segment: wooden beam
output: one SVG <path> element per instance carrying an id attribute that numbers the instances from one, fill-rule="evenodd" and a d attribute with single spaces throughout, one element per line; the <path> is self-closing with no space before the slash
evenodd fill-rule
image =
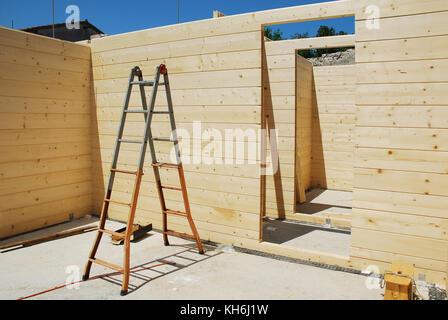
<path id="1" fill-rule="evenodd" d="M 400 254 L 415 257 L 437 260 L 446 262 L 447 257 L 446 255 L 447 241 L 443 240 L 416 236 L 368 229 L 360 228 L 352 226 L 351 233 L 351 246 L 354 247 L 387 252 L 394 254 Z"/>
<path id="2" fill-rule="evenodd" d="M 332 216 L 332 212 L 329 211 L 316 214 L 296 213 L 292 215 L 287 215 L 286 217 L 287 219 L 302 222 L 320 225 L 325 225 L 329 222 L 332 227 L 335 227 L 349 229 L 351 228 L 351 214 L 346 214 L 347 218 L 342 218 Z"/>
<path id="3" fill-rule="evenodd" d="M 382 19 L 380 21 L 380 29 L 370 29 L 369 25 L 364 21 L 355 21 L 355 28 L 357 35 L 357 42 L 364 42 L 384 40 L 402 39 L 423 37 L 436 36 L 444 36 L 447 34 L 446 21 L 448 18 L 448 11 L 442 11 L 433 13 L 410 15 L 393 17 Z"/>
<path id="4" fill-rule="evenodd" d="M 68 41 L 52 38 L 19 30 L 7 28 L 0 26 L 0 42 L 2 45 L 29 50 L 33 50 L 34 55 L 38 52 L 62 56 L 66 56 L 79 59 L 90 60 L 90 47 L 79 42 L 75 43 Z"/>
<path id="5" fill-rule="evenodd" d="M 310 165 L 311 161 L 311 150 L 312 140 L 311 142 L 312 112 L 312 97 L 313 65 L 307 60 L 300 56 L 296 55 L 296 92 L 295 115 L 296 132 L 295 153 L 296 157 L 295 166 L 295 190 L 296 188 L 295 202 L 302 203 L 306 202 L 306 197 L 305 190 L 310 187 L 311 175 Z M 308 139 L 301 138 L 301 136 L 308 136 Z"/>
<path id="6" fill-rule="evenodd" d="M 262 26 L 326 19 L 354 16 L 356 7 L 353 0 L 341 0 L 314 4 L 281 8 L 279 9 L 260 11 L 221 17 L 218 19 L 213 18 L 142 30 L 110 36 L 104 38 L 92 39 L 91 44 L 92 52 L 99 52 L 131 47 L 143 46 L 149 44 L 166 43 L 172 41 L 206 37 L 213 37 L 219 35 L 227 35 L 245 32 L 260 31 Z"/>
<path id="7" fill-rule="evenodd" d="M 339 1 L 334 1 L 304 5 L 292 7 L 288 7 L 271 10 L 260 11 L 252 13 L 254 15 L 255 21 L 260 23 L 264 26 L 299 22 L 347 17 L 354 16 L 355 12 L 356 6 L 353 0 L 337 0 Z"/>
<path id="8" fill-rule="evenodd" d="M 74 235 L 80 234 L 98 229 L 96 225 L 92 225 L 90 226 L 78 228 L 71 230 L 53 234 L 32 239 L 13 243 L 1 246 L 0 247 L 1 250 L 6 249 L 17 247 L 27 247 L 41 243 L 50 241 L 67 237 Z M 17 249 L 19 248 L 14 248 Z"/>
<path id="9" fill-rule="evenodd" d="M 384 0 L 358 0 L 357 2 L 356 21 L 371 19 L 372 13 L 372 5 L 382 9 L 378 11 L 378 18 L 384 19 L 382 18 L 401 16 L 429 13 L 448 10 L 448 2 L 445 0 L 427 0 L 423 1 L 419 0 L 388 0 L 386 5 Z"/>
<path id="10" fill-rule="evenodd" d="M 267 55 L 273 55 L 290 54 L 292 49 L 293 50 L 316 49 L 325 48 L 348 47 L 355 46 L 356 35 L 352 34 L 348 35 L 334 36 L 322 37 L 306 38 L 286 40 L 274 41 L 266 43 L 267 51 Z"/>

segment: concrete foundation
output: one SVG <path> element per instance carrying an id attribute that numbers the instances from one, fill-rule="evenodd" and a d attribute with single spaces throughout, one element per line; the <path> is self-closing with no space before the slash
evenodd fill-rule
<path id="1" fill-rule="evenodd" d="M 296 210 L 297 213 L 307 214 L 314 215 L 321 215 L 325 212 L 332 212 L 342 214 L 350 215 L 352 211 L 352 206 L 353 192 L 336 190 L 330 190 L 319 188 L 314 188 L 306 193 L 307 202 L 297 205 Z"/>
<path id="2" fill-rule="evenodd" d="M 266 220 L 263 225 L 263 240 L 268 242 L 287 245 L 299 248 L 312 250 L 320 252 L 349 256 L 350 250 L 350 232 L 348 231 L 308 225 L 292 221 L 272 220 Z"/>
<path id="3" fill-rule="evenodd" d="M 177 263 L 173 265 L 164 265 L 135 273 L 131 276 L 129 292 L 124 298 L 120 296 L 121 275 L 92 280 L 39 295 L 30 299 L 223 299 L 382 299 L 383 288 L 369 290 L 366 286 L 366 276 L 336 271 L 239 252 L 228 246 L 206 246 L 205 255 L 198 255 L 194 242 L 170 237 L 171 246 L 165 247 L 160 233 L 151 230 L 145 238 L 131 245 L 131 264 L 134 270 L 163 263 Z M 80 279 L 84 266 L 95 236 L 95 231 L 84 234 L 0 253 L 3 262 L 0 266 L 0 299 L 16 299 Z M 66 230 L 84 225 L 97 224 L 97 218 L 83 218 L 74 221 L 1 241 L 1 245 Z M 98 252 L 99 258 L 121 265 L 123 247 L 112 245 L 109 236 L 105 236 Z M 93 264 L 91 277 L 110 273 L 114 271 Z M 117 222 L 109 222 L 108 228 L 117 229 L 124 225 Z"/>

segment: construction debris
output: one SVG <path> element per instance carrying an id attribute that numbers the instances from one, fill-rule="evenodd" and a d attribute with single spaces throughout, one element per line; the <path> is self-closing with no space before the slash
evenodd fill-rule
<path id="1" fill-rule="evenodd" d="M 139 225 L 134 225 L 133 228 L 132 235 L 130 240 L 132 241 L 136 241 L 142 238 L 148 232 L 152 230 L 152 224 L 149 224 L 143 227 Z M 111 235 L 111 239 L 113 244 L 118 245 L 122 244 L 124 241 L 124 237 L 126 231 L 126 227 L 124 227 L 120 229 L 115 231 L 115 233 L 119 233 L 123 235 L 123 236 Z"/>

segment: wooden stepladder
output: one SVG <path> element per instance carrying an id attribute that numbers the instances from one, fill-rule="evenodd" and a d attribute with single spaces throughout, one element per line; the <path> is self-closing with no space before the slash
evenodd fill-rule
<path id="1" fill-rule="evenodd" d="M 164 244 L 169 246 L 168 235 L 195 240 L 197 244 L 199 253 L 203 254 L 203 247 L 191 215 L 183 168 L 179 150 L 167 69 L 164 64 L 160 64 L 156 69 L 154 80 L 144 81 L 142 72 L 138 66 L 134 67 L 131 72 L 116 141 L 109 179 L 101 214 L 97 235 L 84 271 L 83 280 L 88 280 L 92 263 L 96 263 L 123 273 L 121 295 L 126 295 L 128 290 L 130 271 L 130 243 L 133 230 L 133 225 L 143 171 L 147 143 L 149 145 L 155 178 L 163 216 L 162 222 Z M 110 234 L 124 239 L 124 252 L 123 267 L 118 266 L 99 259 L 95 257 L 102 237 L 104 233 Z M 117 202 L 111 199 L 114 180 L 116 173 L 136 175 L 132 196 L 130 203 Z M 128 216 L 125 234 L 104 229 L 110 203 L 129 206 L 130 210 Z M 136 171 L 122 170 L 117 169 L 119 151 L 122 143 L 133 143 L 141 145 L 138 167 Z M 145 128 L 142 140 L 135 140 L 123 139 L 125 121 L 127 113 L 143 113 L 145 121 Z M 168 114 L 170 118 L 171 130 L 171 138 L 158 138 L 152 136 L 151 127 L 152 117 L 156 114 Z M 157 161 L 154 145 L 154 141 L 162 141 L 174 143 L 176 158 L 176 163 L 163 163 Z M 181 191 L 186 212 L 167 209 L 163 189 Z M 167 227 L 167 214 L 186 217 L 193 234 L 191 235 L 171 230 Z M 180 187 L 162 186 L 159 168 L 178 169 Z M 164 111 L 154 111 L 158 85 L 165 85 L 168 110 Z M 134 110 L 128 109 L 132 89 L 135 84 L 139 86 L 143 109 Z M 152 86 L 149 108 L 146 101 L 145 86 Z M 158 82 L 163 74 L 163 83 Z M 134 81 L 136 76 L 138 80 Z"/>

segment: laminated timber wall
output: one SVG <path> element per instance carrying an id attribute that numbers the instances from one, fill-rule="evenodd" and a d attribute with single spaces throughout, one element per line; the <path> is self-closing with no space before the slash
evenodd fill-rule
<path id="1" fill-rule="evenodd" d="M 330 189 L 353 191 L 354 143 L 353 133 L 354 129 L 355 74 L 355 65 L 314 67 L 307 60 L 297 58 L 297 50 L 312 48 L 326 48 L 355 46 L 355 35 L 340 36 L 274 41 L 265 41 L 264 46 L 264 112 L 268 128 L 278 129 L 278 140 L 268 142 L 268 150 L 277 149 L 279 156 L 279 172 L 275 175 L 266 177 L 266 191 L 273 201 L 267 199 L 266 208 L 266 215 L 272 217 L 286 217 L 290 219 L 308 218 L 295 214 L 295 205 L 299 200 L 299 189 L 306 189 L 319 186 Z M 298 164 L 299 160 L 301 173 L 299 178 Z M 302 186 L 293 184 L 301 180 Z M 307 80 L 311 80 L 311 85 L 306 84 Z M 294 148 L 295 143 L 299 144 Z"/>
<path id="2" fill-rule="evenodd" d="M 10 236 L 68 220 L 71 213 L 75 218 L 91 212 L 91 151 L 89 130 L 90 126 L 90 47 L 0 27 L 0 238 Z"/>
<path id="3" fill-rule="evenodd" d="M 295 173 L 294 177 L 295 187 L 295 199 L 294 203 L 298 202 L 302 203 L 306 201 L 305 191 L 310 187 L 311 181 L 311 166 L 312 144 L 312 117 L 314 97 L 313 92 L 313 67 L 312 63 L 295 53 L 295 136 L 294 167 Z"/>
<path id="4" fill-rule="evenodd" d="M 114 143 L 129 74 L 132 67 L 136 65 L 140 66 L 146 79 L 152 79 L 157 65 L 164 62 L 168 68 L 177 128 L 189 130 L 192 139 L 189 144 L 190 152 L 185 141 L 181 142 L 181 153 L 184 157 L 192 155 L 193 148 L 207 146 L 207 141 L 201 142 L 202 132 L 193 137 L 193 121 L 201 121 L 202 130 L 217 129 L 225 138 L 225 129 L 252 130 L 257 135 L 261 119 L 260 61 L 261 31 L 256 27 L 234 35 L 231 28 L 224 28 L 227 24 L 219 24 L 212 20 L 203 25 L 199 22 L 185 25 L 179 25 L 148 30 L 91 41 L 96 105 L 93 144 L 94 170 L 103 174 L 96 177 L 94 188 L 95 211 L 100 210 L 107 180 Z M 258 162 L 249 165 L 247 155 L 236 159 L 236 151 L 233 157 L 225 156 L 224 144 L 219 147 L 223 155 L 215 160 L 223 163 L 206 164 L 200 157 L 196 164 L 192 156 L 183 160 L 186 180 L 192 213 L 201 238 L 221 241 L 221 234 L 253 239 L 258 239 L 258 217 L 260 203 L 259 166 Z M 154 227 L 161 229 L 162 216 L 148 151 L 136 216 L 136 223 L 153 223 Z M 117 174 L 111 199 L 129 201 L 134 177 Z M 136 169 L 139 147 L 132 144 L 122 144 L 118 168 Z M 124 136 L 130 138 L 141 138 L 143 134 L 143 115 L 128 115 Z M 156 114 L 153 119 L 152 134 L 156 137 L 167 137 L 170 133 L 169 117 Z M 184 211 L 181 192 L 164 189 L 169 209 Z M 185 217 L 168 216 L 169 229 L 190 233 Z M 179 186 L 179 181 L 177 170 L 161 169 L 162 185 Z M 165 142 L 154 142 L 159 160 L 170 162 L 169 154 L 173 145 Z M 121 220 L 126 218 L 128 211 L 126 207 L 111 206 L 110 217 Z M 167 109 L 164 89 L 159 91 L 155 110 Z M 140 96 L 135 90 L 130 102 L 131 108 L 141 108 Z M 199 27 L 187 32 L 190 25 Z M 229 159 L 232 164 L 226 164 Z"/>
<path id="5" fill-rule="evenodd" d="M 296 77 L 295 68 L 296 62 L 293 48 L 287 48 L 287 54 L 279 50 L 277 41 L 264 41 L 263 64 L 263 108 L 267 131 L 276 130 L 276 137 L 267 140 L 267 158 L 272 161 L 272 156 L 278 155 L 278 170 L 272 175 L 266 175 L 266 197 L 265 212 L 267 216 L 284 218 L 288 214 L 295 213 L 295 166 L 296 106 Z M 302 133 L 305 137 L 308 132 L 299 130 L 298 134 Z M 301 169 L 305 172 L 305 161 Z"/>
<path id="6" fill-rule="evenodd" d="M 377 265 L 383 270 L 388 268 L 389 262 L 416 264 L 416 275 L 425 274 L 427 281 L 443 283 L 446 276 L 448 256 L 448 144 L 448 23 L 448 2 L 444 0 L 419 1 L 415 0 L 360 1 L 356 17 L 356 64 L 357 68 L 356 123 L 356 166 L 354 174 L 354 201 L 351 243 L 351 261 L 368 265 Z M 380 10 L 379 29 L 368 29 L 366 7 L 375 4 Z"/>
<path id="7" fill-rule="evenodd" d="M 92 144 L 93 172 L 99 173 L 94 177 L 94 210 L 99 212 L 104 194 L 105 182 L 108 175 L 114 140 L 128 75 L 133 66 L 140 65 L 146 78 L 151 78 L 158 63 L 165 63 L 169 69 L 175 116 L 178 128 L 192 131 L 193 121 L 202 120 L 202 129 L 228 129 L 257 130 L 262 128 L 262 74 L 261 67 L 262 25 L 267 24 L 294 22 L 353 15 L 349 7 L 351 1 L 332 2 L 264 11 L 192 22 L 117 35 L 91 41 L 95 110 L 92 120 Z M 256 245 L 260 237 L 260 211 L 265 195 L 271 203 L 277 200 L 262 191 L 259 159 L 254 164 L 234 155 L 229 160 L 243 160 L 243 164 L 235 163 L 231 165 L 196 163 L 184 163 L 191 207 L 201 238 L 226 243 L 233 243 L 243 246 Z M 141 190 L 136 220 L 139 223 L 153 222 L 155 227 L 160 228 L 161 220 L 160 205 L 154 185 L 151 167 L 147 166 Z M 113 198 L 127 201 L 133 182 L 127 177 L 118 177 Z M 133 146 L 124 146 L 119 165 L 123 168 L 134 168 L 137 151 Z M 131 125 L 124 133 L 129 137 L 136 137 L 142 133 L 141 119 L 129 117 Z M 175 193 L 166 192 L 171 209 L 183 210 L 181 198 Z M 154 124 L 154 136 L 163 134 L 168 128 L 168 120 L 161 117 Z M 189 231 L 183 218 L 171 217 L 170 225 L 179 231 Z M 162 178 L 168 186 L 177 184 L 176 172 L 165 170 Z M 111 206 L 111 218 L 124 219 L 127 211 L 122 208 Z M 170 151 L 165 145 L 155 146 L 166 160 Z M 134 94 L 130 101 L 133 107 L 139 107 L 138 95 Z M 199 139 L 192 139 L 195 146 L 200 145 Z M 159 99 L 159 106 L 163 107 L 165 99 Z M 189 154 L 184 148 L 183 156 Z"/>
<path id="8" fill-rule="evenodd" d="M 321 66 L 313 68 L 314 78 L 314 101 L 312 129 L 312 160 L 311 187 L 320 186 L 327 189 L 353 191 L 354 147 L 355 107 L 356 71 L 355 65 L 339 65 L 337 66 Z"/>
<path id="9" fill-rule="evenodd" d="M 104 194 L 104 180 L 107 176 L 127 74 L 135 64 L 140 64 L 148 78 L 158 63 L 165 62 L 171 71 L 175 110 L 179 127 L 191 125 L 193 120 L 201 119 L 204 127 L 237 126 L 245 128 L 265 128 L 265 120 L 262 108 L 262 25 L 352 16 L 355 4 L 359 6 L 356 13 L 356 71 L 357 75 L 355 135 L 354 206 L 350 257 L 326 254 L 258 241 L 264 200 L 272 201 L 272 196 L 263 189 L 263 178 L 258 175 L 259 165 L 223 166 L 188 165 L 186 174 L 193 211 L 202 238 L 317 262 L 360 269 L 368 265 L 378 265 L 383 272 L 391 262 L 415 263 L 417 274 L 426 275 L 426 281 L 441 283 L 445 280 L 448 257 L 447 221 L 448 191 L 446 146 L 448 74 L 446 63 L 448 56 L 448 2 L 444 0 L 362 0 L 354 2 L 343 0 L 225 17 L 147 30 L 93 40 L 91 46 L 93 52 L 92 61 L 88 47 L 0 28 L 0 110 L 1 114 L 0 145 L 0 195 L 1 201 L 0 238 L 66 220 L 71 212 L 75 216 L 99 211 Z M 151 221 L 160 229 L 160 212 L 151 179 L 150 168 L 146 167 L 145 181 L 142 186 L 137 222 Z M 380 29 L 366 29 L 367 5 L 376 5 L 380 10 Z M 131 187 L 131 180 L 117 179 L 118 197 L 124 198 Z M 124 167 L 133 168 L 136 150 L 130 148 L 122 153 Z M 94 73 L 92 115 L 89 110 L 91 61 Z M 115 207 L 112 218 L 124 219 L 125 211 Z M 139 126 L 135 120 L 128 132 L 136 137 Z M 185 230 L 184 224 L 175 220 L 173 228 Z M 174 176 L 164 173 L 169 182 L 174 185 Z M 93 181 L 93 208 L 89 198 Z M 165 122 L 158 122 L 157 133 Z"/>

